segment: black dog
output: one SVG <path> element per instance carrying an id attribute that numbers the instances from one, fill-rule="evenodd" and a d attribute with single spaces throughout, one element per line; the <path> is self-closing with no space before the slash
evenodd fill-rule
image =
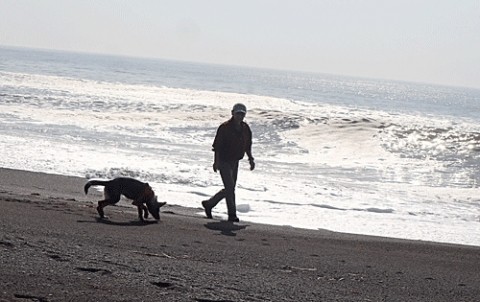
<path id="1" fill-rule="evenodd" d="M 116 204 L 120 199 L 122 194 L 127 198 L 133 200 L 133 205 L 137 206 L 139 219 L 142 221 L 147 218 L 149 212 L 156 220 L 160 220 L 160 207 L 164 206 L 167 202 L 158 202 L 154 192 L 148 183 L 144 183 L 132 178 L 121 177 L 106 181 L 95 180 L 91 180 L 86 183 L 84 187 L 85 194 L 87 194 L 90 186 L 104 186 L 104 200 L 98 201 L 97 211 L 102 219 L 105 217 L 103 208 L 107 206 Z"/>

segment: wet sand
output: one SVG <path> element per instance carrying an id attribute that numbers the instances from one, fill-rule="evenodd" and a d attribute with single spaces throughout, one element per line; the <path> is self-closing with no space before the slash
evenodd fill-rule
<path id="1" fill-rule="evenodd" d="M 98 220 L 94 201 L 101 199 L 101 194 L 92 189 L 87 196 L 82 192 L 86 179 L 6 169 L 0 169 L 0 301 L 308 301 L 480 301 L 480 247 L 453 245 L 364 236 L 263 225 L 246 222 L 230 223 L 216 219 L 208 220 L 201 216 L 200 200 L 192 200 L 192 209 L 168 205 L 163 207 L 160 222 L 138 223 L 135 208 L 126 203 L 105 209 L 108 220 Z M 162 192 L 156 192 L 161 201 Z"/>

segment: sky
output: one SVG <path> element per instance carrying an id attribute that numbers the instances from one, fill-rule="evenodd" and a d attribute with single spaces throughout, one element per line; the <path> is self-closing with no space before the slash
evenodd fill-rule
<path id="1" fill-rule="evenodd" d="M 303 71 L 384 79 L 388 79 L 480 88 L 480 0 L 217 0 L 0 0 L 0 45 L 155 58 L 196 62 Z"/>

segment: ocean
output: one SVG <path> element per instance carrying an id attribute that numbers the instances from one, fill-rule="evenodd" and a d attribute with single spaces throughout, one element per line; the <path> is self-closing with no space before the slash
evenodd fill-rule
<path id="1" fill-rule="evenodd" d="M 131 176 L 150 183 L 161 200 L 171 204 L 199 208 L 198 216 L 202 216 L 201 203 L 222 188 L 220 176 L 212 171 L 213 154 L 211 147 L 217 127 L 229 118 L 231 107 L 239 101 L 248 107 L 246 120 L 253 132 L 253 154 L 256 160 L 256 169 L 250 172 L 247 159 L 241 162 L 237 187 L 237 210 L 242 223 L 254 222 L 368 235 L 480 246 L 480 115 L 480 90 L 476 89 L 311 73 L 248 68 L 162 60 L 0 47 L 0 167 L 102 179 L 120 176 Z M 226 219 L 226 205 L 222 201 L 213 211 L 214 216 Z"/>

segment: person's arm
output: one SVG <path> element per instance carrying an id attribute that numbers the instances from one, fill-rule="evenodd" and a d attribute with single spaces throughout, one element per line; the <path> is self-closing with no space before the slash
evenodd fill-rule
<path id="1" fill-rule="evenodd" d="M 252 171 L 255 169 L 255 165 L 254 158 L 252 154 L 251 147 L 252 149 L 252 133 L 249 127 L 248 128 L 249 140 L 247 146 L 246 151 L 245 151 L 248 157 L 249 162 L 250 166 L 250 170 Z"/>
<path id="2" fill-rule="evenodd" d="M 214 172 L 217 172 L 218 168 L 218 164 L 220 161 L 220 147 L 222 143 L 223 135 L 223 128 L 221 125 L 217 130 L 216 136 L 215 137 L 214 142 L 212 146 L 212 150 L 214 151 L 214 157 L 213 168 Z"/>
<path id="3" fill-rule="evenodd" d="M 250 170 L 253 171 L 255 168 L 255 164 L 254 159 L 252 155 L 251 150 L 250 150 L 246 152 L 247 154 L 250 166 Z"/>
<path id="4" fill-rule="evenodd" d="M 213 167 L 214 172 L 217 172 L 218 168 L 219 158 L 219 152 L 215 150 L 214 156 L 214 160 Z"/>

